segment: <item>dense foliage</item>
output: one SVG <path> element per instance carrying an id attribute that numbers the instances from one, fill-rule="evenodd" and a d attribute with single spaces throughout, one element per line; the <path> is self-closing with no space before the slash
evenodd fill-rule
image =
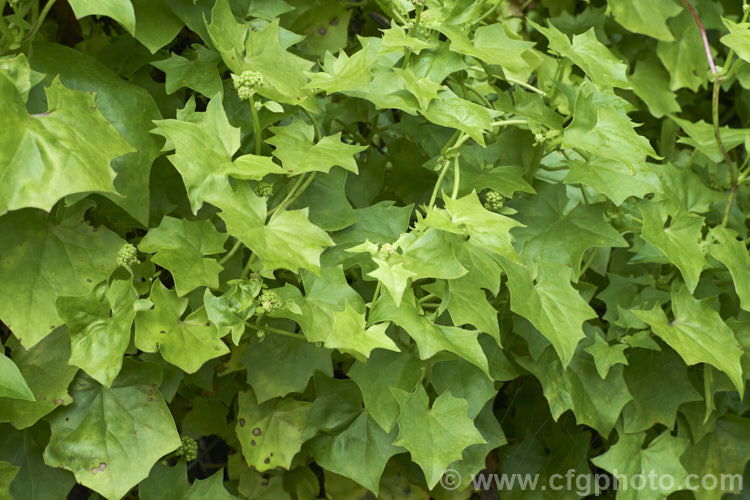
<path id="1" fill-rule="evenodd" d="M 747 6 L 738 0 L 138 0 L 0 0 L 0 342 L 0 498 L 221 499 L 468 498 L 477 494 L 470 478 L 478 472 L 539 474 L 541 485 L 556 474 L 670 474 L 675 483 L 645 491 L 619 491 L 619 498 L 718 498 L 739 488 L 684 490 L 687 474 L 742 474 L 750 457 L 750 401 L 743 398 L 750 369 L 750 261 L 748 246 L 750 115 L 750 26 Z M 523 491 L 518 487 L 501 498 L 579 498 L 578 491 Z"/>

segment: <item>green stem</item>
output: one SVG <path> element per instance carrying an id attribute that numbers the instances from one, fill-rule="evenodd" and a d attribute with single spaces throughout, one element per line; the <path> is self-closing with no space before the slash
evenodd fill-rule
<path id="1" fill-rule="evenodd" d="M 7 40 L 10 45 L 15 38 L 13 34 L 8 26 L 5 17 L 1 14 L 4 10 L 7 0 L 0 0 L 0 35 Z"/>
<path id="2" fill-rule="evenodd" d="M 282 210 L 295 201 L 310 185 L 313 181 L 317 173 L 318 172 L 310 172 L 306 177 L 304 182 L 300 186 L 298 181 L 295 187 L 299 186 L 295 191 L 293 187 L 293 192 L 290 192 L 286 199 L 271 212 L 268 214 L 271 215 L 278 210 Z"/>
<path id="3" fill-rule="evenodd" d="M 454 179 L 453 190 L 451 195 L 451 199 L 455 200 L 457 198 L 459 189 L 460 181 L 460 169 L 459 156 L 461 155 L 456 155 L 454 158 Z"/>
<path id="4" fill-rule="evenodd" d="M 241 275 L 241 279 L 246 279 L 249 275 L 250 274 L 252 265 L 256 259 L 257 256 L 254 252 L 248 259 L 244 267 Z"/>
<path id="5" fill-rule="evenodd" d="M 420 304 L 421 304 L 426 301 L 435 298 L 440 298 L 431 293 L 428 293 L 428 294 L 421 298 L 416 301 Z"/>
<path id="6" fill-rule="evenodd" d="M 527 120 L 523 119 L 513 119 L 509 120 L 504 120 L 490 123 L 492 127 L 511 125 L 528 124 Z"/>
<path id="7" fill-rule="evenodd" d="M 505 79 L 507 82 L 515 84 L 520 86 L 526 89 L 546 97 L 547 93 L 527 83 L 517 79 L 505 76 Z"/>
<path id="8" fill-rule="evenodd" d="M 262 138 L 261 136 L 262 132 L 261 126 L 257 110 L 255 108 L 255 101 L 252 96 L 249 101 L 250 106 L 252 115 L 255 133 L 255 155 L 259 156 L 261 154 Z"/>
<path id="9" fill-rule="evenodd" d="M 222 266 L 239 250 L 242 245 L 238 238 L 233 247 L 218 261 L 218 264 Z"/>
<path id="10" fill-rule="evenodd" d="M 470 26 L 472 27 L 480 23 L 481 22 L 490 15 L 497 10 L 503 2 L 503 0 L 498 0 L 496 4 L 494 5 L 478 18 L 474 21 L 472 22 Z"/>
<path id="11" fill-rule="evenodd" d="M 584 263 L 579 272 L 579 279 L 585 272 L 589 267 L 593 261 L 594 258 L 596 254 L 596 248 L 592 249 L 590 254 Z"/>
<path id="12" fill-rule="evenodd" d="M 301 335 L 290 332 L 272 327 L 266 325 L 262 326 L 259 326 L 249 322 L 244 323 L 249 327 L 258 331 L 265 331 L 297 339 L 302 339 L 305 338 Z"/>
<path id="13" fill-rule="evenodd" d="M 494 108 L 490 102 L 478 91 L 474 88 L 470 86 L 465 87 L 479 98 L 483 103 L 486 107 L 494 109 Z"/>
<path id="14" fill-rule="evenodd" d="M 300 175 L 285 198 L 283 199 L 281 203 L 269 211 L 268 215 L 270 216 L 278 210 L 287 205 L 290 201 L 292 197 L 301 184 L 305 181 L 305 175 Z"/>
<path id="15" fill-rule="evenodd" d="M 316 135 L 316 141 L 320 141 L 321 140 L 323 136 L 321 130 L 321 129 L 317 121 L 311 113 L 311 112 L 306 109 L 302 107 L 303 112 L 306 114 L 311 121 L 314 127 Z"/>
<path id="16" fill-rule="evenodd" d="M 584 187 L 583 184 L 579 184 L 579 187 L 584 201 L 586 205 L 589 205 L 590 203 Z"/>
<path id="17" fill-rule="evenodd" d="M 37 33 L 49 12 L 57 0 L 49 0 L 45 5 L 31 30 L 26 35 L 24 39 L 27 43 L 32 43 Z"/>
<path id="18" fill-rule="evenodd" d="M 440 156 L 444 156 L 446 152 L 450 149 L 451 149 L 451 144 L 455 144 L 455 142 L 459 136 L 460 132 L 459 130 L 455 130 L 455 131 L 449 140 L 444 146 L 441 151 Z"/>
<path id="19" fill-rule="evenodd" d="M 428 208 L 432 208 L 436 201 L 438 192 L 441 185 L 449 168 L 450 162 L 446 159 L 441 170 L 437 181 L 432 192 L 428 206 Z"/>
<path id="20" fill-rule="evenodd" d="M 379 280 L 376 285 L 370 305 L 371 309 L 375 304 L 376 303 L 380 293 L 381 287 L 381 283 Z"/>

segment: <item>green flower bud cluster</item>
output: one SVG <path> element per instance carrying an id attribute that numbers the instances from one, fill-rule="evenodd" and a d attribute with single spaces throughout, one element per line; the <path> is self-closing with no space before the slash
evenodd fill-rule
<path id="1" fill-rule="evenodd" d="M 245 71 L 240 75 L 232 75 L 234 86 L 237 91 L 238 95 L 241 100 L 250 100 L 255 94 L 257 87 L 261 86 L 264 81 L 263 77 L 260 73 L 253 71 Z"/>
<path id="2" fill-rule="evenodd" d="M 262 285 L 263 283 L 263 277 L 259 274 L 254 272 L 250 274 L 248 278 L 251 283 L 258 285 Z"/>
<path id="3" fill-rule="evenodd" d="M 278 293 L 272 290 L 264 290 L 261 294 L 259 299 L 260 303 L 260 308 L 265 312 L 271 312 L 275 310 L 280 309 L 283 305 L 282 300 Z"/>
<path id="4" fill-rule="evenodd" d="M 489 190 L 485 196 L 485 200 L 484 205 L 488 210 L 495 211 L 499 210 L 502 206 L 502 195 L 494 190 Z"/>
<path id="5" fill-rule="evenodd" d="M 267 198 L 267 199 L 271 197 L 275 188 L 272 184 L 264 182 L 260 182 L 255 186 L 254 193 L 260 197 Z"/>
<path id="6" fill-rule="evenodd" d="M 197 458 L 198 445 L 196 440 L 187 436 L 183 436 L 181 439 L 181 445 L 177 452 L 178 455 L 183 456 L 186 462 L 191 462 Z"/>
<path id="7" fill-rule="evenodd" d="M 392 244 L 389 243 L 385 243 L 379 248 L 378 253 L 380 257 L 386 259 L 395 253 L 395 250 Z"/>
<path id="8" fill-rule="evenodd" d="M 122 246 L 117 255 L 117 264 L 120 266 L 129 266 L 135 264 L 139 262 L 137 258 L 137 250 L 135 246 L 129 243 Z"/>

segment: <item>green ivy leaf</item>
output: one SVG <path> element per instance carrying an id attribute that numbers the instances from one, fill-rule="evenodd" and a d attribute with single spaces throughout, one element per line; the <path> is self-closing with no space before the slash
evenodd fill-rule
<path id="1" fill-rule="evenodd" d="M 475 30 L 473 42 L 459 27 L 447 26 L 438 27 L 440 31 L 451 41 L 450 50 L 480 59 L 488 64 L 500 66 L 515 74 L 529 69 L 529 63 L 524 57 L 529 50 L 534 47 L 535 43 L 508 37 L 504 23 L 496 23 L 485 26 L 481 26 Z"/>
<path id="2" fill-rule="evenodd" d="M 594 83 L 600 86 L 628 89 L 631 87 L 626 75 L 627 66 L 614 56 L 610 50 L 598 40 L 593 27 L 581 34 L 574 35 L 571 43 L 568 36 L 550 24 L 550 28 L 545 28 L 531 21 L 532 26 L 543 34 L 549 41 L 549 47 L 581 68 Z"/>
<path id="3" fill-rule="evenodd" d="M 327 470 L 352 479 L 377 495 L 378 494 L 380 478 L 390 457 L 404 450 L 392 444 L 396 433 L 394 429 L 388 434 L 368 414 L 363 412 L 342 432 L 334 435 L 323 435 L 312 443 L 312 452 L 316 462 Z"/>
<path id="4" fill-rule="evenodd" d="M 222 81 L 217 69 L 217 65 L 221 59 L 218 53 L 205 48 L 201 45 L 195 44 L 192 48 L 196 51 L 193 59 L 172 53 L 168 59 L 152 62 L 151 64 L 166 74 L 165 89 L 169 95 L 184 87 L 189 88 L 206 96 L 211 97 L 222 92 Z"/>
<path id="5" fill-rule="evenodd" d="M 675 480 L 669 484 L 665 481 L 654 481 L 655 488 L 649 490 L 649 497 L 660 500 L 665 499 L 672 493 L 680 489 L 687 479 L 687 472 L 680 462 L 680 457 L 688 446 L 688 442 L 684 438 L 671 436 L 668 432 L 663 432 L 644 448 L 645 433 L 629 434 L 620 434 L 618 442 L 610 448 L 607 452 L 592 459 L 593 464 L 610 472 L 617 470 L 617 474 L 624 474 L 629 480 L 637 474 L 645 477 L 655 473 L 657 477 L 664 477 L 668 475 Z M 640 492 L 633 488 L 622 488 L 618 493 L 618 498 L 629 499 L 636 499 L 643 496 Z"/>
<path id="6" fill-rule="evenodd" d="M 180 446 L 180 439 L 171 415 L 161 394 L 157 389 L 161 381 L 160 369 L 154 365 L 132 361 L 127 361 L 118 377 L 108 389 L 84 375 L 79 375 L 72 385 L 73 404 L 55 413 L 50 419 L 52 435 L 44 454 L 45 462 L 50 466 L 63 468 L 73 472 L 78 482 L 109 498 L 120 498 L 139 482 L 147 477 L 152 466 L 158 459 Z"/>
<path id="7" fill-rule="evenodd" d="M 670 77 L 670 90 L 674 92 L 682 88 L 687 88 L 694 92 L 707 81 L 707 73 L 709 69 L 700 32 L 697 28 L 695 21 L 687 9 L 683 9 L 682 13 L 668 22 L 671 32 L 681 34 L 675 41 L 659 41 L 657 45 L 657 54 L 662 63 L 669 73 Z"/>
<path id="8" fill-rule="evenodd" d="M 10 491 L 11 484 L 19 472 L 20 468 L 12 465 L 6 462 L 0 462 L 0 494 L 9 498 L 12 498 Z"/>
<path id="9" fill-rule="evenodd" d="M 149 133 L 153 120 L 160 119 L 161 115 L 154 98 L 147 90 L 120 77 L 95 58 L 58 44 L 42 42 L 36 42 L 33 47 L 34 55 L 32 62 L 34 70 L 51 75 L 57 74 L 65 86 L 71 89 L 93 93 L 98 111 L 136 150 L 114 160 L 111 164 L 116 173 L 114 184 L 117 193 L 105 193 L 106 197 L 124 209 L 145 226 L 149 220 L 150 195 L 149 185 L 151 166 L 160 153 L 160 139 Z M 155 5 L 164 0 L 136 0 L 136 10 L 139 3 L 145 1 Z M 166 30 L 167 21 L 159 30 Z"/>
<path id="10" fill-rule="evenodd" d="M 709 246 L 709 251 L 711 255 L 717 259 L 728 268 L 734 282 L 736 292 L 740 299 L 740 302 L 743 309 L 750 311 L 750 277 L 746 272 L 750 267 L 750 257 L 744 243 L 738 240 L 739 235 L 730 229 L 722 227 L 713 227 L 710 233 L 710 235 L 716 243 Z"/>
<path id="11" fill-rule="evenodd" d="M 736 23 L 726 18 L 721 18 L 730 33 L 723 36 L 720 40 L 722 43 L 734 51 L 737 56 L 746 61 L 750 62 L 750 23 Z"/>
<path id="12" fill-rule="evenodd" d="M 35 401 L 35 397 L 16 364 L 9 358 L 0 353 L 0 397 L 4 398 L 17 399 L 28 401 Z"/>
<path id="13" fill-rule="evenodd" d="M 646 431 L 656 424 L 662 424 L 669 429 L 673 429 L 678 410 L 681 405 L 694 401 L 702 401 L 702 398 L 690 382 L 685 364 L 676 354 L 668 350 L 662 352 L 643 349 L 634 349 L 628 353 L 628 365 L 624 370 L 625 380 L 634 399 L 623 410 L 624 431 L 629 434 Z"/>
<path id="14" fill-rule="evenodd" d="M 452 222 L 458 226 L 460 231 L 469 236 L 482 247 L 506 259 L 517 262 L 518 258 L 512 245 L 511 229 L 523 225 L 508 217 L 488 211 L 482 205 L 476 193 L 472 193 L 456 200 L 449 198 L 445 200 L 447 210 L 451 217 Z"/>
<path id="15" fill-rule="evenodd" d="M 400 411 L 398 402 L 390 391 L 384 391 L 383 388 L 396 388 L 411 393 L 422 377 L 422 363 L 412 352 L 396 353 L 384 350 L 378 350 L 371 355 L 366 364 L 358 361 L 353 364 L 348 373 L 349 377 L 356 382 L 361 391 L 367 413 L 388 433 L 392 430 Z"/>
<path id="16" fill-rule="evenodd" d="M 617 344 L 611 345 L 599 334 L 598 329 L 593 332 L 594 342 L 583 349 L 593 357 L 597 371 L 602 379 L 606 379 L 610 368 L 618 364 L 629 365 L 628 361 L 623 352 L 629 347 L 623 344 Z"/>
<path id="17" fill-rule="evenodd" d="M 564 130 L 563 146 L 567 147 L 578 148 L 604 158 L 625 162 L 633 171 L 637 171 L 645 164 L 647 156 L 658 157 L 646 138 L 636 133 L 634 129 L 636 125 L 623 113 L 608 106 L 601 107 L 596 101 L 598 92 L 592 84 L 580 86 L 575 102 L 574 117 L 572 123 Z"/>
<path id="18" fill-rule="evenodd" d="M 113 183 L 115 173 L 110 166 L 113 160 L 132 151 L 132 147 L 102 115 L 96 107 L 94 96 L 87 93 L 68 89 L 57 79 L 46 89 L 48 108 L 46 112 L 33 116 L 28 113 L 14 84 L 5 76 L 0 73 L 1 127 L 7 132 L 0 143 L 0 174 L 5 180 L 0 190 L 0 213 L 27 207 L 38 208 L 49 211 L 60 198 L 70 194 L 92 191 L 116 193 Z M 86 137 L 87 141 L 81 141 L 79 137 Z"/>
<path id="19" fill-rule="evenodd" d="M 203 256 L 223 253 L 227 235 L 218 232 L 210 221 L 206 220 L 193 221 L 168 217 L 164 217 L 158 227 L 149 230 L 138 246 L 142 252 L 153 253 L 152 262 L 169 270 L 174 278 L 177 295 L 182 296 L 202 285 L 217 289 L 219 285 L 218 276 L 223 267 L 214 259 Z"/>
<path id="20" fill-rule="evenodd" d="M 672 291 L 672 310 L 675 318 L 670 322 L 661 307 L 657 306 L 650 310 L 634 310 L 633 313 L 642 320 L 650 325 L 654 333 L 672 347 L 685 361 L 689 366 L 702 362 L 712 365 L 727 375 L 741 393 L 744 387 L 744 379 L 740 361 L 743 351 L 732 331 L 724 322 L 719 314 L 710 304 L 711 299 L 696 300 L 684 286 Z M 710 336 L 705 332 L 711 332 Z"/>
<path id="21" fill-rule="evenodd" d="M 502 265 L 508 276 L 508 286 L 511 296 L 511 307 L 514 312 L 526 318 L 551 342 L 564 366 L 569 364 L 581 339 L 585 337 L 582 327 L 584 322 L 597 316 L 593 309 L 582 299 L 578 291 L 570 285 L 570 269 L 555 262 L 539 261 L 532 265 L 522 266 L 508 261 Z"/>
<path id="22" fill-rule="evenodd" d="M 732 482 L 727 482 L 719 488 L 709 489 L 704 488 L 698 483 L 692 483 L 700 487 L 693 492 L 698 500 L 719 500 L 727 493 L 740 493 L 741 487 L 737 479 L 742 476 L 746 464 L 750 458 L 750 419 L 728 414 L 716 421 L 715 430 L 705 436 L 693 446 L 686 449 L 680 460 L 688 473 L 697 475 L 704 478 L 711 474 L 719 478 L 724 477 L 732 478 Z"/>
<path id="23" fill-rule="evenodd" d="M 326 232 L 309 222 L 306 209 L 290 211 L 282 210 L 275 213 L 266 224 L 267 211 L 265 198 L 258 197 L 248 184 L 240 184 L 235 191 L 226 185 L 222 191 L 211 195 L 209 201 L 222 210 L 219 215 L 226 223 L 228 232 L 257 254 L 266 269 L 272 270 L 282 268 L 297 272 L 300 268 L 320 272 L 320 255 L 325 248 L 331 245 L 332 241 Z"/>
<path id="24" fill-rule="evenodd" d="M 420 359 L 426 360 L 442 351 L 451 352 L 465 359 L 479 368 L 489 377 L 487 358 L 478 342 L 477 337 L 479 332 L 460 328 L 435 324 L 428 318 L 418 312 L 413 294 L 410 290 L 399 307 L 388 295 L 382 295 L 370 313 L 369 322 L 392 321 L 406 330 L 409 335 L 414 339 L 419 349 Z"/>
<path id="25" fill-rule="evenodd" d="M 70 5 L 78 19 L 91 15 L 101 15 L 109 17 L 117 21 L 131 34 L 135 32 L 136 28 L 136 19 L 135 14 L 131 0 L 109 0 L 105 2 L 101 2 L 94 0 L 71 0 Z"/>
<path id="26" fill-rule="evenodd" d="M 538 360 L 532 361 L 527 358 L 518 358 L 520 364 L 535 375 L 542 385 L 553 417 L 557 420 L 567 409 L 572 411 L 579 425 L 588 425 L 604 436 L 609 435 L 623 408 L 632 398 L 623 378 L 623 366 L 617 365 L 610 368 L 606 378 L 602 379 L 592 358 L 578 351 L 567 366 L 563 366 L 554 350 L 547 348 Z"/>
<path id="27" fill-rule="evenodd" d="M 438 395 L 450 392 L 453 396 L 465 399 L 469 405 L 467 414 L 469 418 L 475 419 L 487 402 L 496 395 L 493 381 L 487 378 L 483 372 L 473 365 L 460 359 L 443 361 L 434 364 L 429 378 Z"/>
<path id="28" fill-rule="evenodd" d="M 635 173 L 631 171 L 628 165 L 618 160 L 597 157 L 587 161 L 573 160 L 567 163 L 571 169 L 563 181 L 567 184 L 583 184 L 608 197 L 615 205 L 620 206 L 630 197 L 644 198 L 648 194 L 658 192 L 661 188 L 658 177 L 647 168 L 641 168 Z"/>
<path id="29" fill-rule="evenodd" d="M 341 143 L 341 133 L 321 138 L 316 144 L 313 144 L 314 134 L 312 125 L 298 119 L 286 126 L 270 128 L 274 135 L 265 142 L 276 147 L 273 154 L 280 159 L 287 172 L 294 175 L 315 171 L 320 172 L 327 172 L 334 166 L 339 166 L 356 174 L 358 170 L 353 156 L 367 148 Z"/>
<path id="30" fill-rule="evenodd" d="M 245 350 L 241 360 L 247 370 L 247 381 L 254 390 L 258 403 L 262 403 L 272 398 L 285 396 L 292 392 L 303 392 L 313 374 L 318 371 L 332 377 L 333 371 L 331 360 L 331 354 L 329 350 L 316 347 L 313 343 L 307 342 L 302 336 L 298 339 L 272 333 L 268 333 L 264 340 L 252 339 Z"/>
<path id="31" fill-rule="evenodd" d="M 644 34 L 659 40 L 671 41 L 675 38 L 666 23 L 668 19 L 677 15 L 683 10 L 678 3 L 673 1 L 657 2 L 651 2 L 647 0 L 608 0 L 614 19 L 626 29 L 636 33 Z"/>
<path id="32" fill-rule="evenodd" d="M 131 327 L 136 315 L 135 305 L 138 295 L 129 280 L 116 280 L 108 287 L 105 281 L 97 285 L 88 295 L 77 297 L 61 296 L 56 301 L 58 312 L 68 327 L 71 340 L 71 351 L 70 364 L 79 367 L 104 386 L 109 387 L 118 375 L 123 361 L 123 356 L 130 342 L 131 334 Z"/>
<path id="33" fill-rule="evenodd" d="M 432 490 L 439 481 L 449 464 L 460 458 L 464 449 L 474 444 L 485 443 L 484 439 L 475 426 L 472 419 L 467 416 L 468 404 L 465 400 L 455 397 L 449 392 L 444 393 L 436 398 L 430 409 L 428 397 L 422 385 L 418 385 L 415 391 L 409 393 L 399 389 L 390 389 L 401 407 L 401 413 L 397 420 L 399 432 L 398 437 L 394 444 L 405 447 L 410 453 L 412 458 L 421 468 L 425 475 L 428 487 Z"/>
<path id="34" fill-rule="evenodd" d="M 643 217 L 643 224 L 642 235 L 643 239 L 657 247 L 680 271 L 687 287 L 691 292 L 696 288 L 703 268 L 707 264 L 699 243 L 702 237 L 703 218 L 698 216 L 681 212 L 674 214 L 667 214 L 663 206 L 656 203 L 642 203 L 640 207 Z"/>
<path id="35" fill-rule="evenodd" d="M 194 373 L 206 362 L 229 352 L 228 347 L 219 339 L 217 329 L 207 321 L 204 309 L 200 309 L 181 319 L 188 304 L 188 299 L 180 299 L 173 291 L 166 288 L 159 280 L 154 280 L 149 298 L 153 307 L 138 312 L 136 316 L 135 343 L 138 348 L 147 352 L 159 351 L 165 360 L 179 367 L 188 373 Z"/>
<path id="36" fill-rule="evenodd" d="M 7 343 L 12 350 L 12 358 L 35 396 L 35 401 L 27 401 L 16 399 L 0 398 L 0 421 L 9 422 L 16 428 L 26 428 L 31 426 L 44 416 L 60 406 L 70 404 L 72 400 L 68 393 L 68 386 L 78 371 L 77 367 L 67 364 L 70 357 L 70 343 L 66 328 L 59 328 L 35 346 L 26 351 L 16 339 L 12 339 Z"/>
<path id="37" fill-rule="evenodd" d="M 626 240 L 613 228 L 605 218 L 605 206 L 601 204 L 581 204 L 571 209 L 567 206 L 569 200 L 562 185 L 542 185 L 538 190 L 538 195 L 525 199 L 520 199 L 511 205 L 518 213 L 517 219 L 521 226 L 513 230 L 513 234 L 526 257 L 536 260 L 555 261 L 572 267 L 571 271 L 574 278 L 580 274 L 581 261 L 585 252 L 591 248 L 602 247 L 609 248 L 627 246 Z"/>

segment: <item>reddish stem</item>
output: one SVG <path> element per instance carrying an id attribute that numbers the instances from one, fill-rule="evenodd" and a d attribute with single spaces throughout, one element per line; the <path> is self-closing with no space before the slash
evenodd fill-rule
<path id="1" fill-rule="evenodd" d="M 692 6 L 688 0 L 683 0 L 683 2 L 690 12 L 694 18 L 697 24 L 700 31 L 703 42 L 704 47 L 706 54 L 712 72 L 715 76 L 717 74 L 717 70 L 715 65 L 711 54 L 710 47 L 707 37 L 705 29 L 697 13 Z"/>

